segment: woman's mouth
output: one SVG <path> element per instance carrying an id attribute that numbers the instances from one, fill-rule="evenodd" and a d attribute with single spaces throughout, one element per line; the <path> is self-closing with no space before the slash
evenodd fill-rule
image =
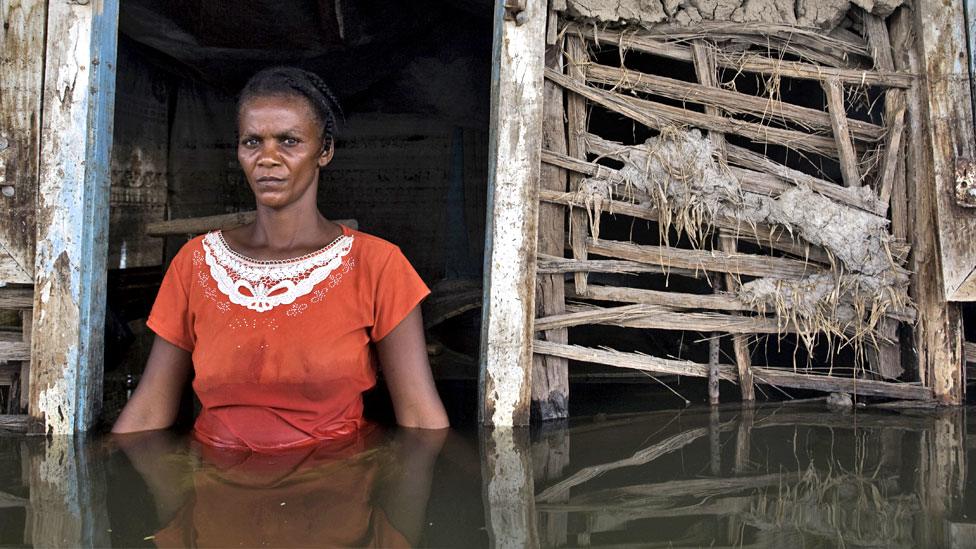
<path id="1" fill-rule="evenodd" d="M 265 185 L 275 185 L 280 184 L 285 181 L 285 179 L 276 177 L 268 176 L 263 176 L 256 179 L 257 183 Z"/>

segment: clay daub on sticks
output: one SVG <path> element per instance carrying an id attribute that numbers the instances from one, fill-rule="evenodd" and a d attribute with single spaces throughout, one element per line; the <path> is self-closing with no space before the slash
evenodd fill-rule
<path id="1" fill-rule="evenodd" d="M 805 345 L 812 349 L 821 334 L 827 334 L 829 341 L 852 346 L 861 357 L 865 342 L 876 346 L 884 339 L 879 326 L 884 317 L 909 310 L 908 273 L 897 264 L 890 251 L 893 238 L 887 230 L 887 219 L 826 197 L 801 184 L 773 196 L 744 191 L 742 185 L 715 150 L 711 141 L 698 130 L 667 127 L 658 135 L 636 146 L 602 143 L 599 148 L 624 165 L 618 170 L 606 170 L 584 180 L 574 202 L 586 205 L 594 237 L 599 239 L 599 224 L 604 205 L 622 197 L 656 212 L 664 245 L 669 227 L 687 235 L 694 248 L 700 248 L 710 234 L 712 220 L 719 218 L 732 219 L 745 226 L 764 224 L 780 228 L 794 238 L 820 247 L 827 252 L 830 264 L 798 278 L 761 278 L 742 284 L 735 297 L 758 312 L 774 311 L 784 331 L 797 331 Z M 838 188 L 839 192 L 852 194 L 850 203 L 856 203 L 859 196 L 873 191 L 865 187 Z"/>

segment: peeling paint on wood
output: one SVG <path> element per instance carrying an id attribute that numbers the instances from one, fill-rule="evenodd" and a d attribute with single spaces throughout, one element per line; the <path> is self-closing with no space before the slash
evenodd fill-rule
<path id="1" fill-rule="evenodd" d="M 39 185 L 37 207 L 37 244 L 35 260 L 34 327 L 29 412 L 46 433 L 65 434 L 90 429 L 97 414 L 101 398 L 104 311 L 110 166 L 117 38 L 118 0 L 95 0 L 86 5 L 51 2 L 48 16 Z"/>
<path id="2" fill-rule="evenodd" d="M 532 327 L 534 303 L 538 192 L 541 158 L 545 32 L 547 9 L 546 0 L 526 0 L 525 5 L 525 22 L 521 25 L 505 20 L 504 2 L 496 1 L 492 85 L 492 105 L 490 143 L 489 194 L 485 258 L 485 291 L 483 312 L 479 415 L 483 423 L 500 426 L 523 425 L 529 422 Z"/>
<path id="3" fill-rule="evenodd" d="M 0 153 L 0 283 L 31 283 L 33 279 L 35 226 L 34 221 L 37 180 L 44 46 L 45 0 L 0 0 L 0 52 Z"/>

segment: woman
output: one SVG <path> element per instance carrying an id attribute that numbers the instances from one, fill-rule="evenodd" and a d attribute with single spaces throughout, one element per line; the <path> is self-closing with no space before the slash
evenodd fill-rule
<path id="1" fill-rule="evenodd" d="M 361 393 L 375 384 L 375 359 L 381 364 L 399 425 L 429 429 L 447 428 L 448 421 L 430 375 L 419 304 L 429 291 L 396 246 L 332 222 L 321 215 L 316 204 L 319 173 L 333 158 L 338 103 L 318 76 L 300 69 L 280 67 L 260 71 L 245 86 L 238 103 L 238 158 L 257 202 L 256 222 L 228 231 L 216 231 L 190 241 L 178 252 L 166 274 L 147 324 L 157 334 L 142 380 L 112 430 L 117 433 L 166 428 L 174 422 L 183 385 L 194 370 L 193 386 L 203 406 L 194 428 L 195 437 L 208 444 L 268 451 L 344 437 L 363 428 Z"/>

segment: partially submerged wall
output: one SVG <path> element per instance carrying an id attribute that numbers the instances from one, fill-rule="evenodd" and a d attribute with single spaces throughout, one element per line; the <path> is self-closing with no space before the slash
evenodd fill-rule
<path id="1" fill-rule="evenodd" d="M 553 49 L 564 53 L 558 68 L 546 70 L 547 83 L 566 91 L 565 149 L 546 145 L 542 161 L 553 169 L 539 194 L 543 203 L 563 205 L 568 225 L 566 254 L 539 255 L 539 279 L 574 272 L 562 304 L 557 293 L 544 291 L 535 329 L 543 334 L 535 346 L 536 354 L 652 372 L 709 378 L 710 400 L 718 402 L 720 379 L 738 383 L 744 400 L 754 399 L 752 384 L 925 400 L 933 398 L 932 389 L 903 381 L 924 381 L 926 373 L 901 360 L 911 349 L 916 312 L 910 295 L 908 198 L 905 173 L 906 91 L 913 86 L 915 75 L 897 71 L 891 56 L 912 47 L 903 1 L 600 1 L 568 0 Z M 571 175 L 558 192 L 560 168 Z"/>

